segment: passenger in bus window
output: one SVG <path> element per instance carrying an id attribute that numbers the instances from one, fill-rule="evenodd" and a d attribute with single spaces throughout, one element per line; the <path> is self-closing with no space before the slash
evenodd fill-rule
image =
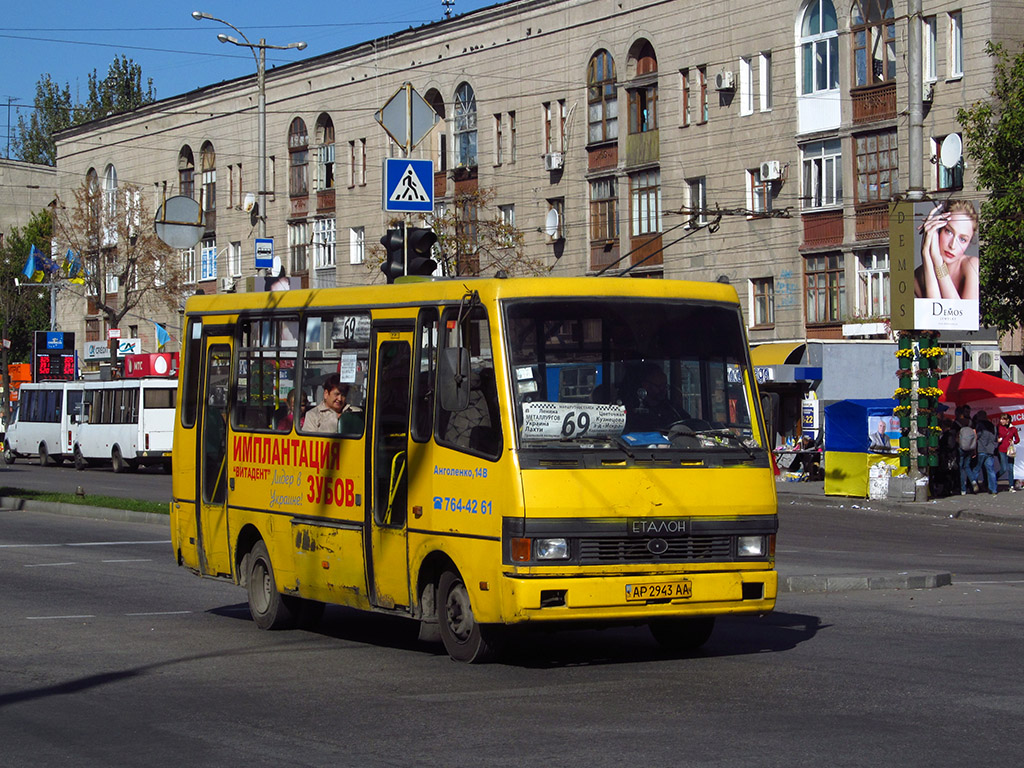
<path id="1" fill-rule="evenodd" d="M 348 390 L 348 386 L 341 383 L 338 374 L 329 374 L 323 382 L 323 401 L 305 414 L 302 424 L 303 431 L 322 433 L 338 433 L 339 418 L 345 407 Z"/>
<path id="2" fill-rule="evenodd" d="M 295 420 L 295 401 L 298 394 L 298 389 L 291 389 L 286 397 L 286 407 L 278 409 L 276 421 L 278 431 L 290 431 Z M 300 422 L 303 416 L 308 409 L 308 401 L 303 393 L 301 401 L 301 409 L 299 414 Z"/>

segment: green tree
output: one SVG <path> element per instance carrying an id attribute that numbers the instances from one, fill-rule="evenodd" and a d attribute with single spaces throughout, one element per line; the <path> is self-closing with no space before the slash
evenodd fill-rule
<path id="1" fill-rule="evenodd" d="M 32 244 L 45 254 L 50 253 L 51 221 L 50 212 L 45 210 L 34 215 L 23 228 L 12 228 L 0 249 L 0 336 L 11 341 L 10 349 L 0 349 L 0 364 L 4 393 L 9 392 L 8 364 L 12 362 L 31 362 L 34 331 L 50 329 L 48 288 L 42 287 L 27 287 L 23 272 Z M 4 423 L 8 422 L 8 402 L 6 396 L 0 403 Z M 15 284 L 16 277 L 21 285 Z"/>
<path id="2" fill-rule="evenodd" d="M 980 216 L 981 321 L 1005 332 L 1024 323 L 1024 48 L 1013 57 L 1002 44 L 987 44 L 987 54 L 995 59 L 995 75 L 990 99 L 959 110 L 957 118 L 963 128 L 967 156 L 976 170 L 978 187 L 988 192 Z"/>
<path id="3" fill-rule="evenodd" d="M 73 103 L 69 85 L 59 86 L 48 73 L 43 75 L 37 83 L 33 107 L 28 117 L 19 116 L 13 140 L 14 156 L 23 161 L 52 166 L 56 161 L 54 134 L 63 129 L 112 114 L 129 111 L 154 101 L 155 93 L 151 77 L 147 80 L 144 88 L 141 66 L 122 54 L 113 60 L 105 77 L 100 78 L 95 68 L 88 76 L 88 97 L 85 103 Z"/>

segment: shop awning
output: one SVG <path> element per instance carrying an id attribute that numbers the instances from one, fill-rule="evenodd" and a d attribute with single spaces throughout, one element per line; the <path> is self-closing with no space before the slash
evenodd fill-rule
<path id="1" fill-rule="evenodd" d="M 755 367 L 762 366 L 793 364 L 798 364 L 802 357 L 806 344 L 802 341 L 795 342 L 771 342 L 760 344 L 751 349 L 751 362 Z"/>

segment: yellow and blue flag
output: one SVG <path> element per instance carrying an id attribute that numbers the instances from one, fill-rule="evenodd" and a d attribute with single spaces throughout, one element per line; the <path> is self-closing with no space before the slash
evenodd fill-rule
<path id="1" fill-rule="evenodd" d="M 23 275 L 32 282 L 41 282 L 45 274 L 43 270 L 42 254 L 34 244 L 30 247 L 30 252 L 25 266 L 23 270 Z"/>
<path id="2" fill-rule="evenodd" d="M 61 269 L 62 273 L 69 282 L 81 285 L 85 283 L 85 275 L 82 263 L 79 255 L 72 250 L 68 249 Z"/>
<path id="3" fill-rule="evenodd" d="M 171 338 L 167 331 L 158 323 L 154 323 L 156 331 L 156 336 L 158 351 L 161 351 L 171 340 Z"/>

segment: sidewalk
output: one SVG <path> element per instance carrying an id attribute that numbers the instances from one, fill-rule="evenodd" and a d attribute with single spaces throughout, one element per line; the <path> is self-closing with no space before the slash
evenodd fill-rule
<path id="1" fill-rule="evenodd" d="M 944 518 L 969 519 L 1020 526 L 1024 525 L 1024 490 L 1013 493 L 1003 489 L 995 496 L 983 491 L 978 494 L 957 495 L 920 502 L 896 498 L 872 499 L 858 497 L 825 495 L 823 481 L 807 482 L 790 482 L 778 481 L 776 486 L 780 510 L 790 504 L 811 504 L 836 508 L 840 507 L 930 515 Z"/>

